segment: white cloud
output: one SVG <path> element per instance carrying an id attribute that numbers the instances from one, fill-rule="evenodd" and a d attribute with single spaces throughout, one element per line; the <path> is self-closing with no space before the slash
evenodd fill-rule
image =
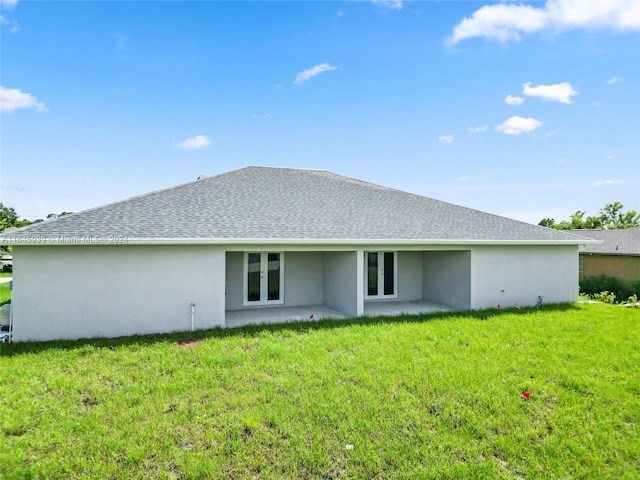
<path id="1" fill-rule="evenodd" d="M 640 2 L 636 0 L 599 0 L 595 1 L 573 0 L 547 0 L 543 7 L 535 7 L 528 5 L 499 3 L 482 7 L 456 25 L 446 43 L 454 45 L 463 40 L 476 37 L 481 37 L 505 42 L 510 40 L 519 41 L 522 35 L 542 31 L 558 32 L 579 29 L 607 29 L 617 31 L 625 31 L 640 30 Z"/>
<path id="2" fill-rule="evenodd" d="M 608 85 L 610 85 L 622 82 L 623 80 L 615 76 L 612 76 L 607 82 Z"/>
<path id="3" fill-rule="evenodd" d="M 402 9 L 403 5 L 403 1 L 401 0 L 371 0 L 373 4 L 382 8 L 387 9 L 399 10 Z"/>
<path id="4" fill-rule="evenodd" d="M 571 85 L 569 82 L 565 82 L 557 84 L 532 86 L 531 82 L 523 83 L 523 94 L 528 96 L 539 97 L 548 100 L 557 101 L 561 103 L 568 104 L 574 103 L 571 97 L 580 94 Z"/>
<path id="5" fill-rule="evenodd" d="M 514 105 L 512 106 L 520 105 L 524 102 L 524 98 L 511 95 L 507 95 L 505 99 L 505 103 L 509 105 Z"/>
<path id="6" fill-rule="evenodd" d="M 446 144 L 451 144 L 454 140 L 455 139 L 454 135 L 444 135 L 446 136 L 442 136 L 438 137 L 438 141 L 441 143 Z"/>
<path id="7" fill-rule="evenodd" d="M 4 16 L 0 14 L 0 25 L 11 25 L 9 29 L 9 32 L 13 34 L 14 33 L 18 32 L 20 29 L 19 24 L 17 21 L 13 20 L 13 21 L 8 19 Z"/>
<path id="8" fill-rule="evenodd" d="M 340 69 L 339 67 L 333 66 L 328 63 L 322 63 L 304 71 L 298 74 L 295 79 L 294 84 L 299 85 L 308 80 L 324 72 L 331 71 Z"/>
<path id="9" fill-rule="evenodd" d="M 501 124 L 495 127 L 495 129 L 509 135 L 519 135 L 524 132 L 530 132 L 535 130 L 541 126 L 542 122 L 533 118 L 526 118 L 518 116 L 512 116 Z"/>
<path id="10" fill-rule="evenodd" d="M 0 111 L 12 113 L 16 110 L 26 108 L 33 108 L 38 112 L 46 112 L 47 109 L 44 103 L 37 100 L 37 98 L 29 93 L 25 93 L 18 89 L 11 89 L 0 86 Z"/>
<path id="11" fill-rule="evenodd" d="M 18 22 L 10 19 L 3 15 L 0 15 L 0 25 L 11 25 L 9 28 L 9 32 L 13 34 L 19 31 L 20 29 Z M 9 10 L 13 9 L 18 2 L 18 0 L 0 0 L 0 11 L 5 10 Z"/>
<path id="12" fill-rule="evenodd" d="M 120 32 L 113 32 L 113 37 L 115 41 L 115 46 L 117 50 L 123 50 L 127 47 L 128 41 L 128 37 L 124 34 Z"/>
<path id="13" fill-rule="evenodd" d="M 0 0 L 0 7 L 4 9 L 11 9 L 15 7 L 15 6 L 18 2 L 18 0 Z"/>
<path id="14" fill-rule="evenodd" d="M 482 125 L 484 126 L 473 127 L 469 127 L 468 130 L 471 133 L 481 133 L 487 131 L 488 127 L 488 125 Z"/>
<path id="15" fill-rule="evenodd" d="M 198 135 L 194 137 L 189 138 L 182 142 L 175 142 L 171 145 L 180 148 L 184 150 L 193 150 L 203 148 L 210 145 L 210 140 L 206 136 L 202 135 Z"/>
<path id="16" fill-rule="evenodd" d="M 594 107 L 602 107 L 603 105 L 603 103 L 599 101 L 593 101 L 593 103 L 592 103 Z"/>
<path id="17" fill-rule="evenodd" d="M 613 160 L 615 158 L 611 155 L 607 155 L 606 158 L 609 161 Z"/>
<path id="18" fill-rule="evenodd" d="M 606 180 L 593 182 L 593 184 L 597 186 L 606 185 L 618 185 L 625 184 L 628 182 L 625 180 L 616 180 L 608 179 Z"/>

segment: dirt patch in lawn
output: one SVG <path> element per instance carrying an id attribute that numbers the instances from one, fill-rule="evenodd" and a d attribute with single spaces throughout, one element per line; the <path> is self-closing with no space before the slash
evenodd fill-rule
<path id="1" fill-rule="evenodd" d="M 200 340 L 194 340 L 180 343 L 176 345 L 176 348 L 194 348 L 201 344 L 203 340 L 199 339 Z"/>

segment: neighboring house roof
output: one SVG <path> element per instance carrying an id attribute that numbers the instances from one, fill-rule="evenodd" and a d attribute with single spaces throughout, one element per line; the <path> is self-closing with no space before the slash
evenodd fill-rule
<path id="1" fill-rule="evenodd" d="M 640 256 L 640 227 L 635 228 L 607 230 L 593 230 L 589 229 L 577 230 L 572 230 L 570 232 L 586 237 L 601 241 L 603 243 L 597 245 L 592 244 L 580 252 L 584 254 L 592 254 L 623 255 Z"/>
<path id="2" fill-rule="evenodd" d="M 327 171 L 261 167 L 247 167 L 124 200 L 29 226 L 0 238 L 6 244 L 68 243 L 70 237 L 100 237 L 102 242 L 117 236 L 126 237 L 126 243 L 281 243 L 411 243 L 522 243 L 585 244 L 591 241 L 573 234 L 529 224 L 339 175 Z M 28 237 L 34 238 L 39 242 L 27 242 Z"/>

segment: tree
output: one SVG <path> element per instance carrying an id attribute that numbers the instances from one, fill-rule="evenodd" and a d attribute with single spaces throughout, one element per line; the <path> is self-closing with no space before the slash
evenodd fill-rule
<path id="1" fill-rule="evenodd" d="M 564 220 L 552 225 L 552 228 L 560 230 L 579 229 L 602 229 L 602 224 L 601 219 L 598 217 L 589 216 L 584 219 L 585 212 L 580 210 L 572 214 L 569 221 Z"/>
<path id="2" fill-rule="evenodd" d="M 14 225 L 17 228 L 21 228 L 29 225 L 33 223 L 29 220 L 25 219 L 17 219 Z"/>
<path id="3" fill-rule="evenodd" d="M 64 211 L 59 214 L 53 213 L 49 213 L 46 218 L 49 219 L 56 219 L 70 214 L 74 212 L 71 212 Z"/>
<path id="4" fill-rule="evenodd" d="M 621 210 L 625 207 L 619 202 L 614 202 L 604 206 L 600 211 L 598 216 L 589 216 L 585 217 L 586 212 L 579 210 L 572 214 L 569 221 L 565 220 L 557 222 L 552 218 L 545 218 L 540 221 L 539 225 L 561 230 L 578 229 L 623 229 L 636 227 L 640 226 L 640 214 L 634 211 L 624 212 Z"/>
<path id="5" fill-rule="evenodd" d="M 556 223 L 554 219 L 552 218 L 543 218 L 538 224 L 538 225 L 543 226 L 550 228 L 554 227 L 555 223 Z"/>
<path id="6" fill-rule="evenodd" d="M 14 208 L 10 207 L 4 206 L 4 204 L 0 203 L 0 231 L 10 227 L 14 226 L 18 218 Z"/>
<path id="7" fill-rule="evenodd" d="M 640 226 L 640 214 L 632 210 L 627 212 L 622 212 L 623 206 L 621 202 L 615 201 L 617 202 L 610 203 L 604 206 L 600 211 L 602 222 L 607 229 L 626 229 Z"/>

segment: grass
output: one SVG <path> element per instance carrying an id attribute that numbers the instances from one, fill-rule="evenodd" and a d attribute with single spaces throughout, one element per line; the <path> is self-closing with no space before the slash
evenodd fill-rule
<path id="1" fill-rule="evenodd" d="M 11 291 L 8 283 L 0 283 L 0 306 L 5 304 L 9 302 L 11 298 Z M 12 272 L 4 272 L 0 271 L 0 278 L 12 277 Z"/>
<path id="2" fill-rule="evenodd" d="M 116 339 L 0 345 L 0 474 L 6 478 L 426 478 L 640 478 L 640 310 L 601 304 L 576 304 L 527 309 L 411 317 L 310 323 Z M 532 393 L 528 401 L 521 395 L 525 390 Z"/>
<path id="3" fill-rule="evenodd" d="M 11 291 L 8 283 L 0 283 L 0 306 L 5 304 L 9 302 L 11 299 Z"/>

